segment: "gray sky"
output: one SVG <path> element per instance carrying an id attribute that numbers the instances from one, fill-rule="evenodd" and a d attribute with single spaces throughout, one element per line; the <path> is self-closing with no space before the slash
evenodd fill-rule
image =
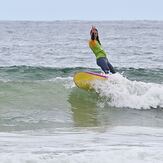
<path id="1" fill-rule="evenodd" d="M 0 20 L 163 20 L 163 0 L 0 0 Z"/>

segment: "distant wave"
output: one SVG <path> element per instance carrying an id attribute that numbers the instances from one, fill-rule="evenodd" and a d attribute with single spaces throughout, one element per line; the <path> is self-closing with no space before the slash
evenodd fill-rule
<path id="1" fill-rule="evenodd" d="M 73 76 L 75 72 L 84 71 L 90 71 L 97 72 L 101 72 L 100 68 L 96 68 L 78 67 L 73 67 L 75 68 L 69 67 L 65 68 L 45 67 L 39 67 L 25 66 L 21 65 L 23 66 L 16 66 L 4 67 L 0 67 L 0 80 L 45 80 L 52 79 L 56 77 L 71 77 Z M 129 79 L 132 80 L 142 81 L 146 82 L 161 83 L 163 82 L 163 69 L 145 69 L 141 68 L 137 69 L 130 67 L 132 68 L 116 68 L 116 71 L 125 76 Z"/>

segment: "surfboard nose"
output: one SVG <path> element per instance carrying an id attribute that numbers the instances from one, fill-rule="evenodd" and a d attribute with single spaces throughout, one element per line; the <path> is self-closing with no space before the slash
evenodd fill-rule
<path id="1" fill-rule="evenodd" d="M 93 87 L 92 82 L 96 80 L 106 80 L 108 77 L 108 75 L 102 74 L 91 72 L 78 72 L 76 73 L 75 73 L 73 78 L 74 82 L 78 88 L 85 89 L 85 90 L 89 90 L 93 89 Z"/>

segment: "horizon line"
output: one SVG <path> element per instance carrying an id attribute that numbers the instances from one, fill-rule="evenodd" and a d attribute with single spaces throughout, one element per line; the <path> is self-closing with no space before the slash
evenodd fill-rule
<path id="1" fill-rule="evenodd" d="M 85 22 L 83 21 L 91 22 L 95 22 L 110 21 L 163 21 L 163 19 L 110 19 L 106 20 L 108 19 L 98 20 L 92 20 L 78 19 L 61 19 L 47 20 L 40 20 L 42 19 L 38 20 L 23 19 L 0 19 L 1 23 L 3 21 L 22 21 L 37 22 L 47 22 L 62 21 L 81 21 Z"/>

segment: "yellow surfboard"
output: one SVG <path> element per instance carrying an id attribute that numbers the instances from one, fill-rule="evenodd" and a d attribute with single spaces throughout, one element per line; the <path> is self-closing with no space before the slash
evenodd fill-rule
<path id="1" fill-rule="evenodd" d="M 77 87 L 87 90 L 89 90 L 93 89 L 92 84 L 93 81 L 98 80 L 104 80 L 108 79 L 108 75 L 102 74 L 91 72 L 78 72 L 76 73 L 75 73 L 73 78 L 74 82 L 75 83 Z"/>

